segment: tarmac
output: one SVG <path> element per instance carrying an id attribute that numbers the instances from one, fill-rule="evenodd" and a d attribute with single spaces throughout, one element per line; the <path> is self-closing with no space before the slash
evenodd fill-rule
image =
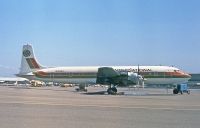
<path id="1" fill-rule="evenodd" d="M 0 86 L 0 127 L 3 128 L 145 128 L 185 128 L 199 128 L 200 124 L 200 90 L 191 90 L 191 94 L 175 95 L 172 94 L 172 90 L 160 89 L 136 89 L 120 88 L 117 90 L 125 92 L 125 95 L 88 95 L 84 92 L 76 92 L 74 88 L 70 87 L 69 88 L 53 87 L 10 87 Z M 100 87 L 89 87 L 87 92 L 105 91 L 105 89 Z"/>

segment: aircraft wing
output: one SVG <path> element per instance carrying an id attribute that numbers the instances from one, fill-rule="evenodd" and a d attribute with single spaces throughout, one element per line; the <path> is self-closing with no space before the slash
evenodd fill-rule
<path id="1" fill-rule="evenodd" d="M 116 71 L 112 68 L 108 67 L 102 67 L 98 69 L 98 73 L 97 73 L 99 77 L 103 76 L 106 77 L 110 77 L 119 76 L 120 74 L 120 73 Z"/>
<path id="2" fill-rule="evenodd" d="M 96 83 L 99 84 L 112 84 L 116 82 L 117 83 L 116 79 L 120 76 L 120 73 L 116 71 L 112 68 L 108 67 L 102 67 L 98 69 L 97 78 Z"/>
<path id="3" fill-rule="evenodd" d="M 135 78 L 132 77 L 134 76 L 130 76 L 129 73 L 130 72 L 121 72 L 117 71 L 110 67 L 102 67 L 98 69 L 97 78 L 96 83 L 99 84 L 105 85 L 109 85 L 114 84 L 112 85 L 126 86 L 130 84 L 136 84 L 136 82 Z M 136 75 L 135 77 L 137 77 Z"/>

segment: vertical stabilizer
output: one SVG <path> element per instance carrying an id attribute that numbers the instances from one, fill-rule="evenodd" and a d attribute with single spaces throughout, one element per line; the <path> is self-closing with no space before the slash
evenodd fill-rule
<path id="1" fill-rule="evenodd" d="M 22 57 L 21 62 L 20 73 L 18 74 L 24 74 L 36 71 L 37 70 L 44 68 L 39 64 L 34 55 L 34 53 L 33 49 L 31 45 L 27 44 L 28 45 L 24 45 L 22 51 Z"/>

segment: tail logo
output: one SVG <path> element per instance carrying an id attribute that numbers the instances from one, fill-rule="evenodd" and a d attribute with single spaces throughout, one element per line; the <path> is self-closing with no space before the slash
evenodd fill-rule
<path id="1" fill-rule="evenodd" d="M 24 50 L 23 53 L 24 57 L 29 57 L 31 54 L 32 53 L 28 50 Z"/>

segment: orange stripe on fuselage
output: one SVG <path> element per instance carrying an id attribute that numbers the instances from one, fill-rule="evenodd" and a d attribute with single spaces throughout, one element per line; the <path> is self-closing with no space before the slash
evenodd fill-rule
<path id="1" fill-rule="evenodd" d="M 39 71 L 34 73 L 37 75 L 40 76 L 46 76 L 47 74 L 48 73 L 41 71 Z"/>
<path id="2" fill-rule="evenodd" d="M 177 77 L 187 77 L 186 74 L 185 74 L 181 72 L 167 72 L 164 74 L 174 77 L 172 76 Z"/>

